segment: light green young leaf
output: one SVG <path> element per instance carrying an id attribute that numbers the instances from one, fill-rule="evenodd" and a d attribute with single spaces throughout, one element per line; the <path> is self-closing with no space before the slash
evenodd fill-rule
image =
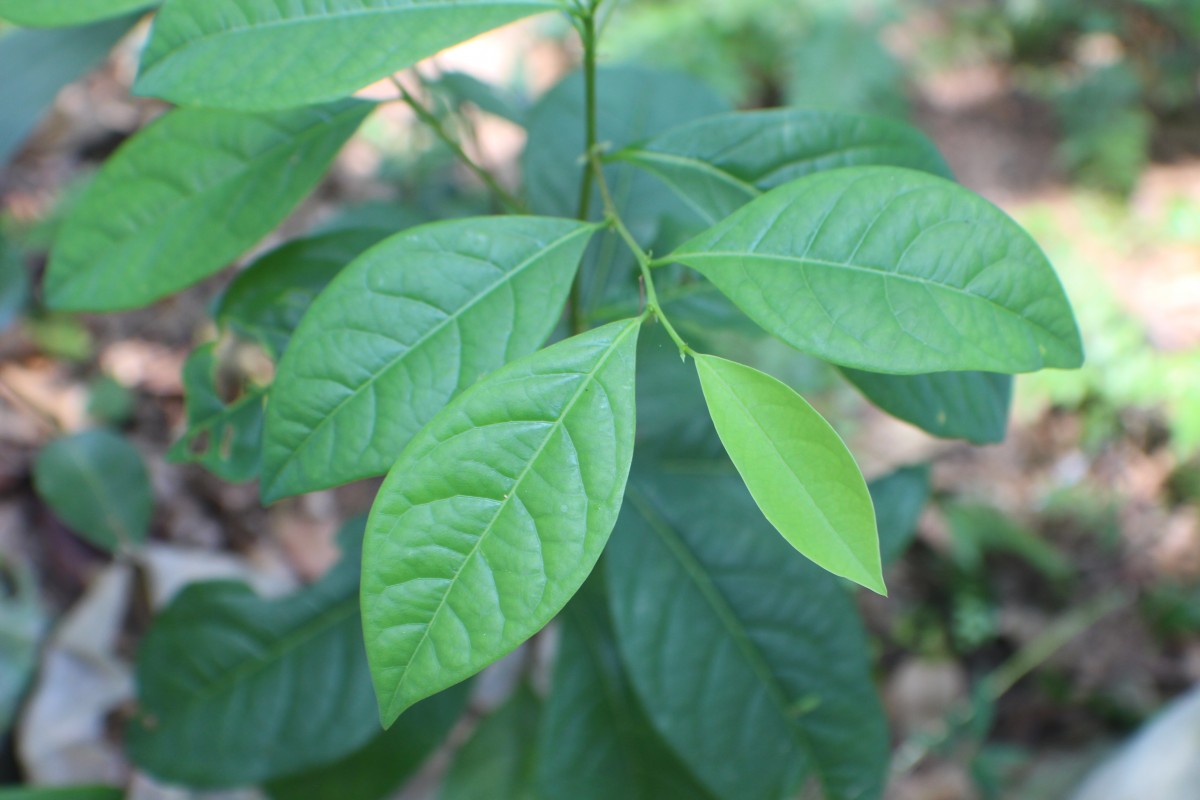
<path id="1" fill-rule="evenodd" d="M 131 18 L 121 18 L 83 27 L 57 30 L 20 30 L 7 32 L 0 37 L 0 124 L 0 164 L 6 163 L 22 144 L 62 88 L 95 66 L 131 28 L 135 20 Z M 62 0 L 48 0 L 47 4 L 58 4 Z"/>
<path id="2" fill-rule="evenodd" d="M 640 319 L 613 323 L 566 340 L 502 368 L 463 393 L 432 420 L 407 446 L 378 493 L 368 525 L 363 560 L 362 608 L 368 655 L 385 726 L 413 703 L 467 677 L 510 652 L 545 625 L 565 605 L 593 568 L 617 518 L 634 442 L 634 365 Z"/>
<path id="3" fill-rule="evenodd" d="M 138 451 L 122 436 L 104 429 L 94 429 L 58 439 L 45 446 L 38 454 L 34 466 L 34 486 L 40 497 L 67 526 L 93 544 L 109 551 L 138 546 L 146 538 L 153 508 L 153 497 L 146 468 Z"/>
<path id="4" fill-rule="evenodd" d="M 707 404 L 720 439 L 764 515 L 797 550 L 823 568 L 885 595 L 875 516 L 867 486 L 849 450 L 831 426 L 802 397 L 784 383 L 749 367 L 709 355 L 696 355 L 696 365 Z"/>
<path id="5" fill-rule="evenodd" d="M 382 800 L 393 795 L 404 782 L 415 774 L 430 755 L 444 740 L 464 710 L 469 693 L 470 682 L 466 682 L 450 688 L 413 706 L 390 729 L 379 734 L 364 747 L 336 762 L 284 777 L 266 784 L 265 790 L 272 800 Z"/>
<path id="6" fill-rule="evenodd" d="M 561 614 L 560 640 L 551 692 L 545 704 L 538 733 L 538 787 L 541 798 L 581 800 L 705 800 L 713 796 L 695 780 L 654 729 L 633 692 L 627 673 L 620 661 L 599 568 Z"/>
<path id="7" fill-rule="evenodd" d="M 494 217 L 449 221 L 422 226 L 388 239 L 349 265 L 316 300 L 301 323 L 281 363 L 267 414 L 262 493 L 267 501 L 387 472 L 411 437 L 455 395 L 504 363 L 531 353 L 544 342 L 559 319 L 579 260 L 596 228 L 570 220 L 528 217 Z"/>
<path id="8" fill-rule="evenodd" d="M 841 372 L 865 397 L 882 410 L 939 437 L 964 439 L 980 445 L 1001 442 L 1006 434 L 1013 389 L 1013 378 L 1009 375 L 985 372 L 948 372 L 917 375 L 892 375 L 842 368 Z"/>
<path id="9" fill-rule="evenodd" d="M 79 26 L 124 15 L 136 10 L 142 10 L 158 5 L 161 0 L 0 0 L 0 18 L 20 26 L 42 28 Z"/>
<path id="10" fill-rule="evenodd" d="M 504 705 L 485 718 L 457 754 L 448 771 L 438 800 L 476 800 L 489 797 L 510 800 L 541 800 L 535 789 L 534 778 L 539 755 L 536 746 L 536 736 L 542 703 L 530 688 L 522 682 Z"/>
<path id="11" fill-rule="evenodd" d="M 764 329 L 796 348 L 840 365 L 897 375 L 944 371 L 1024 372 L 1048 367 L 1073 368 L 1082 362 L 1082 346 L 1069 302 L 1049 262 L 1030 236 L 995 206 L 948 180 L 911 170 L 885 167 L 853 167 L 814 174 L 776 188 L 687 243 L 662 262 L 679 261 L 701 272 Z"/>
<path id="12" fill-rule="evenodd" d="M 319 181 L 330 161 L 373 108 L 373 104 L 347 100 L 341 103 L 272 114 L 250 114 L 194 109 L 174 110 L 133 137 L 103 166 L 68 217 L 53 249 L 45 287 L 47 303 L 57 309 L 106 311 L 142 306 L 184 287 L 224 267 L 274 228 Z"/>
<path id="13" fill-rule="evenodd" d="M 324 287 L 344 268 L 363 252 L 387 236 L 384 230 L 354 228 L 292 241 L 264 255 L 238 274 L 223 294 L 214 312 L 217 321 L 232 328 L 240 334 L 258 341 L 277 362 L 304 314 Z"/>
<path id="14" fill-rule="evenodd" d="M 816 775 L 828 800 L 879 800 L 890 754 L 886 720 L 871 681 L 868 643 L 853 602 L 838 580 L 797 555 L 760 517 L 735 471 L 722 459 L 716 461 L 637 463 L 625 505 L 606 555 L 605 573 L 617 642 L 637 695 L 653 723 L 693 772 L 722 800 L 773 800 L 794 796 L 806 776 Z"/>
<path id="15" fill-rule="evenodd" d="M 187 430 L 167 453 L 167 460 L 176 463 L 199 463 L 215 475 L 231 483 L 251 480 L 258 474 L 261 461 L 262 428 L 266 387 L 246 386 L 239 397 L 227 404 L 218 390 L 215 341 L 196 348 L 185 363 L 182 376 L 185 392 Z"/>
<path id="16" fill-rule="evenodd" d="M 455 44 L 525 16 L 564 8 L 558 0 L 301 0 L 284 4 L 276 0 L 170 0 L 158 14 L 134 90 L 182 104 L 246 110 L 278 109 L 333 100 L 345 96 Z"/>
<path id="17" fill-rule="evenodd" d="M 337 760 L 363 746 L 380 732 L 373 713 L 374 700 L 366 663 L 357 601 L 360 536 L 362 521 L 347 524 L 340 537 L 344 557 L 321 581 L 285 599 L 264 600 L 243 584 L 224 581 L 194 584 L 185 589 L 155 620 L 139 648 L 137 668 L 139 715 L 127 728 L 128 749 L 136 764 L 163 780 L 197 788 L 235 787 L 267 780 Z"/>
<path id="18" fill-rule="evenodd" d="M 708 224 L 716 223 L 766 191 L 809 174 L 842 167 L 876 165 L 907 167 L 950 178 L 950 170 L 932 142 L 916 129 L 894 120 L 839 112 L 791 108 L 717 115 L 683 125 L 643 143 L 617 152 L 611 158 L 633 164 L 659 177 Z"/>

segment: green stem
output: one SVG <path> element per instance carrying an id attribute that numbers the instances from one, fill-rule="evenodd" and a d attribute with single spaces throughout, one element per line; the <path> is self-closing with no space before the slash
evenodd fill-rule
<path id="1" fill-rule="evenodd" d="M 595 18 L 591 10 L 580 18 L 579 30 L 583 48 L 583 67 L 585 86 L 585 152 L 587 160 L 583 166 L 577 216 L 581 220 L 586 220 L 590 212 L 593 178 L 593 171 L 591 167 L 591 155 L 597 144 L 596 79 L 596 37 Z"/>
<path id="2" fill-rule="evenodd" d="M 602 198 L 608 223 L 629 248 L 637 261 L 645 289 L 647 311 L 653 314 L 663 325 L 665 330 L 680 350 L 681 356 L 695 355 L 695 351 L 683 340 L 662 309 L 650 269 L 652 262 L 651 258 L 636 240 L 620 216 L 604 175 L 598 151 L 594 148 L 589 154 L 589 162 Z"/>
<path id="3" fill-rule="evenodd" d="M 585 85 L 585 136 L 587 161 L 583 165 L 577 217 L 581 222 L 589 219 L 592 190 L 592 171 L 589 156 L 596 145 L 597 135 L 596 96 L 596 38 L 594 10 L 599 3 L 594 1 L 587 10 L 579 9 L 578 25 L 583 51 L 583 66 Z M 583 333 L 587 325 L 582 301 L 583 273 L 580 269 L 573 282 L 569 299 L 571 330 L 573 334 Z"/>
<path id="4" fill-rule="evenodd" d="M 416 99 L 407 88 L 393 76 L 391 80 L 401 94 L 401 98 L 413 111 L 421 122 L 427 126 L 437 137 L 465 166 L 483 182 L 509 213 L 518 214 L 527 213 L 524 204 L 500 185 L 493 175 L 468 156 L 459 143 L 447 131 L 438 117 Z"/>

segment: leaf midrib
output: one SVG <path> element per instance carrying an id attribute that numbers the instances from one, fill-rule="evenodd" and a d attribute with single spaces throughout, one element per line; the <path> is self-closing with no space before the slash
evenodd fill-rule
<path id="1" fill-rule="evenodd" d="M 290 150 L 298 151 L 320 138 L 317 134 L 328 132 L 343 122 L 344 118 L 369 114 L 373 104 L 351 103 L 342 111 L 316 117 L 296 134 L 286 136 L 279 141 L 239 162 L 238 168 L 231 170 L 217 179 L 188 194 L 179 195 L 179 200 L 161 209 L 161 214 L 156 215 L 156 228 L 185 214 L 197 201 L 251 176 L 257 171 L 265 171 Z M 107 240 L 120 242 L 115 253 L 100 263 L 105 264 L 117 261 L 128 265 L 128 260 L 119 258 L 131 245 L 141 239 L 142 230 L 135 231 L 131 236 L 89 223 L 85 227 L 97 229 Z M 65 291 L 65 287 L 77 285 L 79 277 L 90 275 L 91 271 L 75 269 L 68 280 L 59 282 L 57 292 Z M 88 259 L 77 253 L 67 252 L 68 264 Z M 164 117 L 163 124 L 170 121 Z M 108 190 L 107 186 L 97 188 Z M 97 214 L 101 218 L 107 214 Z"/>
<path id="2" fill-rule="evenodd" d="M 415 351 L 424 345 L 451 323 L 457 321 L 465 314 L 504 285 L 514 280 L 537 262 L 562 246 L 576 236 L 592 235 L 596 229 L 592 224 L 574 228 L 566 234 L 546 245 L 494 281 L 468 302 L 447 316 L 379 368 L 363 383 L 342 399 L 313 426 L 291 450 L 290 454 L 279 467 L 264 496 L 272 497 L 286 473 L 298 460 L 301 452 L 315 436 L 336 418 L 346 404 L 357 398 L 385 375 L 397 367 Z M 455 387 L 456 393 L 464 388 L 460 385 Z M 299 352 L 293 347 L 289 346 L 290 352 Z M 271 441 L 277 438 L 267 435 L 267 440 Z M 417 298 L 403 297 L 411 301 Z"/>
<path id="3" fill-rule="evenodd" d="M 428 640 L 429 636 L 466 566 L 475 556 L 503 511 L 518 494 L 521 486 L 556 433 L 560 429 L 580 398 L 619 347 L 629 335 L 640 327 L 641 318 L 628 322 L 626 328 L 617 335 L 598 360 L 594 368 L 589 371 L 559 415 L 548 428 L 542 442 L 513 482 L 512 486 L 501 502 L 497 504 L 491 519 L 462 561 L 447 585 L 437 607 L 431 615 L 420 639 L 414 647 L 401 673 L 389 704 L 389 713 L 394 709 L 408 676 L 411 665 Z M 385 535 L 391 536 L 400 523 L 399 517 Z M 422 458 L 429 457 L 427 452 Z"/>
<path id="4" fill-rule="evenodd" d="M 982 302 L 1050 336 L 1055 342 L 1064 343 L 1059 334 L 1051 330 L 1041 322 L 1025 316 L 985 295 L 974 293 L 962 288 L 910 274 L 880 270 L 845 262 L 839 262 L 805 256 L 791 256 L 784 254 L 750 252 L 707 251 L 672 254 L 669 258 L 703 271 L 692 263 L 724 258 L 731 259 L 773 261 L 839 269 L 865 274 L 880 280 L 892 279 L 963 296 L 968 299 Z M 990 262 L 985 269 L 996 265 L 1004 260 Z M 1039 358 L 1044 361 L 1044 356 L 1039 353 Z"/>

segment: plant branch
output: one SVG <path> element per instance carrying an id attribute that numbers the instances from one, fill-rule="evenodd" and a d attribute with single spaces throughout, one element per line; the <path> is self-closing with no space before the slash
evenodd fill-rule
<path id="1" fill-rule="evenodd" d="M 509 213 L 520 214 L 527 212 L 524 203 L 501 186 L 494 176 L 471 158 L 457 141 L 446 129 L 439 118 L 412 95 L 410 91 L 393 75 L 390 80 L 398 90 L 404 103 L 411 108 L 419 120 L 429 128 L 446 147 L 474 174 L 483 182 Z"/>
<path id="2" fill-rule="evenodd" d="M 603 202 L 607 221 L 632 252 L 639 266 L 646 294 L 646 307 L 663 325 L 668 334 L 678 347 L 682 357 L 696 354 L 682 338 L 671 323 L 662 309 L 650 269 L 652 259 L 636 240 L 621 218 L 604 175 L 598 149 L 594 147 L 589 153 L 588 159 Z"/>

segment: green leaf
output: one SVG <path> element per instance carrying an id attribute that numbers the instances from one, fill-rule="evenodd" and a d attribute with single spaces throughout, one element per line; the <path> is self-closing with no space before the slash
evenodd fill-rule
<path id="1" fill-rule="evenodd" d="M 598 69 L 596 107 L 598 141 L 619 149 L 693 119 L 727 111 L 729 105 L 705 84 L 686 75 L 628 66 Z M 571 217 L 577 216 L 582 181 L 579 162 L 585 147 L 583 135 L 564 135 L 570 131 L 583 132 L 585 124 L 585 90 L 581 73 L 572 73 L 538 100 L 528 117 L 528 139 L 521 161 L 529 206 L 537 213 Z M 695 221 L 695 216 L 669 188 L 649 175 L 626 164 L 612 163 L 603 168 L 618 210 L 640 243 L 648 247 L 657 239 L 665 219 L 677 216 Z M 638 267 L 626 245 L 612 232 L 596 238 L 581 267 L 580 298 L 585 311 L 612 300 L 624 301 L 636 292 Z M 603 205 L 596 189 L 589 206 L 592 219 L 603 218 Z M 698 232 L 700 225 L 692 225 L 687 234 Z"/>
<path id="2" fill-rule="evenodd" d="M 124 437 L 107 430 L 95 429 L 57 439 L 38 452 L 33 471 L 35 489 L 41 498 L 66 525 L 93 544 L 108 551 L 134 547 L 146 539 L 153 507 L 153 498 L 148 475 L 140 454 Z"/>
<path id="3" fill-rule="evenodd" d="M 1082 347 L 1070 305 L 1051 265 L 1031 237 L 992 204 L 947 180 L 911 170 L 885 167 L 853 167 L 814 174 L 774 189 L 686 244 L 662 262 L 679 261 L 702 273 L 764 329 L 796 348 L 840 365 L 880 372 L 903 374 L 956 370 L 1023 372 L 1049 367 L 1072 368 L 1082 363 Z"/>
<path id="4" fill-rule="evenodd" d="M 871 482 L 868 486 L 877 517 L 882 561 L 886 565 L 898 560 L 913 539 L 919 517 L 929 500 L 931 492 L 929 465 L 903 467 Z"/>
<path id="5" fill-rule="evenodd" d="M 885 595 L 875 516 L 867 486 L 851 454 L 834 429 L 802 397 L 785 384 L 750 367 L 712 356 L 696 355 L 696 365 L 707 404 L 720 439 L 764 515 L 795 548 L 823 568 Z"/>
<path id="6" fill-rule="evenodd" d="M 546 703 L 539 731 L 538 786 L 542 797 L 578 800 L 701 800 L 712 795 L 696 782 L 654 729 L 634 695 L 619 655 L 600 575 L 593 575 L 563 612 L 560 643 L 554 673 L 552 691 Z"/>
<path id="7" fill-rule="evenodd" d="M 124 790 L 118 788 L 102 786 L 73 786 L 69 787 L 31 788 L 0 789 L 0 800 L 122 800 L 125 796 Z"/>
<path id="8" fill-rule="evenodd" d="M 161 0 L 0 0 L 0 18 L 20 26 L 52 28 L 84 25 L 128 14 L 133 11 L 142 10 L 158 5 Z M 61 56 L 67 51 L 57 51 L 57 55 Z"/>
<path id="9" fill-rule="evenodd" d="M 19 30 L 10 32 L 0 37 L 0 118 L 0 164 L 6 163 L 22 144 L 63 87 L 75 80 L 96 65 L 129 30 L 136 21 L 132 18 L 122 18 L 84 27 L 58 30 Z M 59 4 L 62 0 L 47 0 L 47 4 Z"/>
<path id="10" fill-rule="evenodd" d="M 239 397 L 227 404 L 217 387 L 217 364 L 214 341 L 196 348 L 185 363 L 182 376 L 185 393 L 187 430 L 167 453 L 167 460 L 176 463 L 199 463 L 215 475 L 231 483 L 251 480 L 258 474 L 261 460 L 263 408 L 268 387 L 244 387 Z"/>
<path id="11" fill-rule="evenodd" d="M 541 703 L 528 686 L 522 683 L 502 707 L 483 719 L 471 737 L 459 751 L 451 765 L 439 796 L 439 800 L 476 800 L 489 797 L 511 800 L 540 800 L 533 784 L 538 754 L 535 745 Z"/>
<path id="12" fill-rule="evenodd" d="M 530 354 L 545 341 L 559 319 L 580 258 L 596 228 L 569 220 L 544 218 L 496 217 L 448 221 L 422 226 L 393 237 L 364 254 L 341 273 L 318 298 L 301 323 L 281 363 L 267 414 L 262 495 L 268 501 L 387 472 L 411 437 L 455 395 L 506 362 Z"/>
<path id="13" fill-rule="evenodd" d="M 916 129 L 890 119 L 811 109 L 777 109 L 764 111 L 731 113 L 705 118 L 673 129 L 642 144 L 616 152 L 611 158 L 635 165 L 659 177 L 708 224 L 714 224 L 768 190 L 815 172 L 850 166 L 887 165 L 916 169 L 951 178 L 951 172 L 932 142 Z"/>
<path id="14" fill-rule="evenodd" d="M 381 800 L 394 794 L 397 788 L 414 775 L 430 755 L 446 737 L 464 709 L 468 695 L 469 683 L 462 683 L 416 704 L 388 730 L 378 735 L 363 748 L 336 762 L 273 781 L 266 786 L 267 794 L 274 800 Z"/>
<path id="15" fill-rule="evenodd" d="M 374 700 L 366 663 L 357 601 L 360 522 L 348 523 L 340 537 L 344 557 L 321 581 L 285 599 L 263 600 L 243 584 L 223 581 L 189 585 L 155 620 L 139 648 L 137 666 L 139 714 L 127 730 L 129 752 L 137 765 L 164 780 L 198 788 L 221 788 L 251 784 L 332 762 L 362 747 L 380 732 L 373 713 Z"/>
<path id="16" fill-rule="evenodd" d="M 362 602 L 367 648 L 383 721 L 387 726 L 410 704 L 471 675 L 510 652 L 545 625 L 565 605 L 593 568 L 616 520 L 632 454 L 634 435 L 634 365 L 640 318 L 614 323 L 573 337 L 498 370 L 455 399 L 409 443 L 384 482 L 372 510 L 365 539 Z"/>
<path id="17" fill-rule="evenodd" d="M 304 314 L 324 287 L 348 264 L 363 252 L 387 236 L 387 231 L 373 229 L 349 229 L 292 241 L 266 254 L 238 274 L 222 296 L 214 314 L 218 322 L 261 344 L 274 359 L 279 359 Z"/>
<path id="18" fill-rule="evenodd" d="M 889 375 L 842 368 L 845 377 L 879 408 L 934 435 L 945 438 L 959 438 L 980 444 L 998 443 L 1005 438 L 1014 382 L 1010 375 L 984 372 L 949 372 L 918 375 Z"/>
<path id="19" fill-rule="evenodd" d="M 448 47 L 525 16 L 564 8 L 557 0 L 329 0 L 281 3 L 277 0 L 170 0 L 158 14 L 134 90 L 139 94 L 158 96 L 176 103 L 245 110 L 276 109 L 328 101 L 346 96 Z"/>
<path id="20" fill-rule="evenodd" d="M 902 117 L 907 114 L 908 106 L 904 83 L 904 67 L 886 47 L 880 25 L 857 19 L 851 14 L 829 14 L 818 20 L 796 44 L 791 61 L 786 88 L 787 104 L 826 108 Z"/>
<path id="21" fill-rule="evenodd" d="M 852 601 L 837 580 L 799 557 L 762 521 L 737 475 L 724 461 L 685 463 L 639 463 L 630 481 L 625 508 L 609 548 L 605 570 L 618 645 L 636 691 L 651 720 L 688 766 L 717 796 L 731 800 L 772 800 L 793 795 L 805 776 L 816 773 L 829 800 L 880 797 L 889 755 L 889 739 L 880 703 L 872 688 L 867 641 Z"/>
<path id="22" fill-rule="evenodd" d="M 273 229 L 318 182 L 333 157 L 374 106 L 370 103 L 350 101 L 272 114 L 248 114 L 197 109 L 174 110 L 130 139 L 101 169 L 67 219 L 52 251 L 45 296 L 52 307 L 75 310 L 114 310 L 145 305 L 220 270 Z"/>

